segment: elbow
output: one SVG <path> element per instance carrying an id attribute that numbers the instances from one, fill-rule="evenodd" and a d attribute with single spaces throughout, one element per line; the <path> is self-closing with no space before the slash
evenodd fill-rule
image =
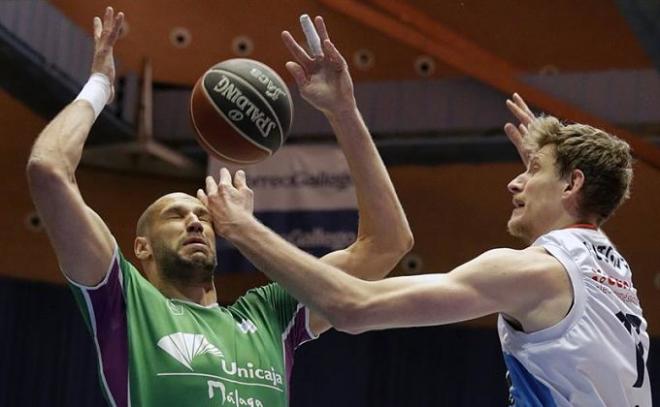
<path id="1" fill-rule="evenodd" d="M 400 248 L 401 252 L 400 253 L 401 257 L 402 257 L 411 251 L 415 243 L 414 238 L 412 231 L 408 225 L 400 237 Z"/>
<path id="2" fill-rule="evenodd" d="M 45 184 L 57 179 L 65 179 L 64 171 L 56 163 L 52 162 L 54 160 L 47 160 L 39 157 L 34 154 L 32 154 L 29 159 L 26 168 L 26 175 L 28 180 L 31 185 L 38 184 Z"/>
<path id="3" fill-rule="evenodd" d="M 392 264 L 395 265 L 407 254 L 411 251 L 414 245 L 414 237 L 409 227 L 405 227 L 394 235 L 392 240 L 386 246 L 379 249 L 379 253 L 389 253 L 392 258 Z"/>
<path id="4" fill-rule="evenodd" d="M 358 335 L 366 332 L 369 330 L 365 327 L 360 325 L 354 324 L 351 324 L 340 327 L 335 327 L 335 329 L 341 332 L 346 333 L 352 335 Z"/>
<path id="5" fill-rule="evenodd" d="M 391 233 L 391 239 L 387 243 L 387 250 L 397 256 L 397 262 L 411 250 L 414 245 L 414 237 L 411 229 L 407 221 L 405 221 Z"/>
<path id="6" fill-rule="evenodd" d="M 365 310 L 366 310 L 365 301 L 355 300 L 349 300 L 342 303 L 335 304 L 329 311 L 330 311 L 327 316 L 328 320 L 336 330 L 353 335 L 360 334 L 369 330 L 366 323 Z"/>

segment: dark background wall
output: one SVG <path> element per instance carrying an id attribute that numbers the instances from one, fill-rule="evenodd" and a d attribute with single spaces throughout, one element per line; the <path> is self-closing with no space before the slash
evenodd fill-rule
<path id="1" fill-rule="evenodd" d="M 92 343 L 70 294 L 64 285 L 46 235 L 42 230 L 30 228 L 26 222 L 33 209 L 27 190 L 24 169 L 32 142 L 45 123 L 9 96 L 0 92 L 0 110 L 13 113 L 0 116 L 0 128 L 4 130 L 2 153 L 5 198 L 0 201 L 0 217 L 3 229 L 0 273 L 0 406 L 32 405 L 37 406 L 88 406 L 101 404 Z M 369 333 L 355 338 L 331 332 L 300 350 L 294 375 L 292 402 L 294 406 L 395 406 L 431 405 L 502 406 L 506 397 L 504 373 L 493 317 L 489 317 L 466 325 Z M 389 169 L 417 238 L 413 252 L 423 259 L 422 272 L 445 272 L 485 250 L 498 246 L 521 247 L 520 243 L 508 236 L 504 228 L 511 209 L 505 185 L 521 168 L 516 162 L 427 166 L 396 166 Z M 638 162 L 632 198 L 607 225 L 607 230 L 631 264 L 651 334 L 658 336 L 660 323 L 657 255 L 660 218 L 660 178 L 657 171 Z M 192 192 L 199 186 L 193 182 L 154 177 L 116 174 L 83 168 L 77 176 L 85 199 L 106 220 L 124 251 L 130 254 L 136 218 L 155 197 L 176 190 Z M 266 282 L 261 274 L 228 274 L 217 276 L 221 303 L 229 303 L 249 288 Z M 650 371 L 657 384 L 660 373 L 658 358 L 651 348 Z M 660 342 L 656 337 L 653 347 L 658 351 Z M 403 274 L 402 268 L 396 268 L 392 274 Z"/>
<path id="2" fill-rule="evenodd" d="M 392 330 L 352 336 L 331 331 L 299 348 L 296 355 L 291 394 L 291 407 L 358 407 L 459 406 L 502 407 L 507 400 L 507 386 L 504 378 L 505 370 L 495 329 L 455 326 Z M 4 278 L 0 282 L 0 319 L 2 323 L 0 344 L 0 406 L 105 406 L 98 383 L 96 357 L 90 336 L 68 289 L 62 286 Z M 653 385 L 655 405 L 660 402 L 660 339 L 653 339 L 648 366 Z"/>

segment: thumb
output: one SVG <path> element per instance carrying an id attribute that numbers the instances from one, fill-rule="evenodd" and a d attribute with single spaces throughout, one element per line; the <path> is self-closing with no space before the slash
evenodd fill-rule
<path id="1" fill-rule="evenodd" d="M 299 87 L 305 86 L 308 81 L 304 69 L 300 65 L 294 62 L 289 61 L 285 65 L 287 69 L 291 74 Z"/>

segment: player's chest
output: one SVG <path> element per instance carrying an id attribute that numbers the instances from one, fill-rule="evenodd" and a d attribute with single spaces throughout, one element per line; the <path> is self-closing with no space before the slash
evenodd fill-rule
<path id="1" fill-rule="evenodd" d="M 149 386 L 158 389 L 161 395 L 171 394 L 174 398 L 184 387 L 188 394 L 195 394 L 205 401 L 223 401 L 217 405 L 268 405 L 286 398 L 286 374 L 281 339 L 272 334 L 267 326 L 250 318 L 233 315 L 218 309 L 215 314 L 205 311 L 201 315 L 175 303 L 169 305 L 171 309 L 153 324 L 146 323 L 131 333 L 132 349 L 131 353 L 132 365 L 136 370 L 147 373 Z"/>

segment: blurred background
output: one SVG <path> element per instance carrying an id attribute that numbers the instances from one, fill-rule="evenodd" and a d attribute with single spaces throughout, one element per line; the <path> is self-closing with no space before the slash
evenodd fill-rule
<path id="1" fill-rule="evenodd" d="M 0 270 L 0 405 L 78 406 L 102 404 L 91 341 L 64 281 L 28 193 L 24 170 L 31 145 L 48 120 L 75 97 L 88 77 L 92 51 L 92 18 L 109 5 L 127 14 L 124 32 L 115 52 L 119 69 L 115 100 L 95 124 L 77 176 L 85 200 L 105 219 L 127 257 L 131 258 L 135 223 L 146 206 L 159 196 L 174 191 L 192 193 L 202 185 L 204 174 L 218 167 L 196 143 L 188 112 L 189 92 L 199 76 L 214 63 L 237 57 L 257 59 L 274 68 L 290 85 L 295 107 L 294 125 L 286 147 L 278 155 L 247 171 L 255 187 L 257 211 L 262 220 L 304 249 L 318 255 L 351 242 L 357 217 L 346 169 L 325 119 L 301 99 L 284 65 L 290 57 L 279 36 L 284 28 L 303 40 L 297 17 L 304 13 L 323 16 L 334 43 L 347 59 L 355 82 L 358 104 L 387 165 L 413 229 L 416 245 L 391 275 L 445 272 L 490 248 L 524 246 L 505 232 L 512 202 L 505 184 L 523 169 L 501 128 L 510 118 L 503 101 L 518 91 L 536 111 L 602 127 L 628 140 L 637 157 L 632 197 L 604 227 L 630 265 L 653 340 L 648 365 L 656 404 L 660 402 L 660 286 L 660 148 L 660 4 L 655 0 L 514 1 L 456 0 L 280 0 L 276 1 L 176 0 L 0 0 L 0 122 L 4 196 L 0 203 L 2 226 Z M 292 406 L 500 406 L 506 403 L 507 385 L 493 316 L 454 326 L 386 331 L 353 336 L 331 332 L 298 350 L 292 388 Z M 221 304 L 229 304 L 248 289 L 268 281 L 220 240 L 220 264 L 216 279 Z"/>

